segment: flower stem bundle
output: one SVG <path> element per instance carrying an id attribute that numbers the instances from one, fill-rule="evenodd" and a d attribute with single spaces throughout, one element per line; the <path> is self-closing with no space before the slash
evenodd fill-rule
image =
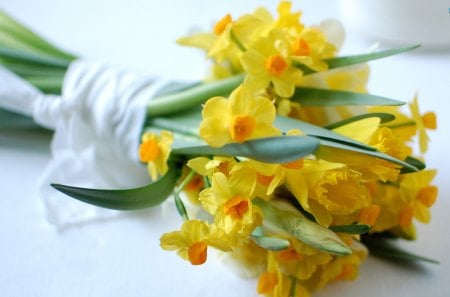
<path id="1" fill-rule="evenodd" d="M 436 170 L 426 169 L 422 158 L 427 149 L 427 130 L 436 128 L 436 117 L 432 112 L 421 114 L 416 97 L 409 105 L 409 113 L 398 109 L 405 102 L 367 93 L 368 67 L 366 62 L 412 50 L 415 46 L 344 57 L 337 56 L 340 39 L 319 26 L 310 27 L 300 22 L 301 13 L 292 11 L 291 2 L 280 2 L 275 18 L 265 7 L 237 18 L 227 15 L 219 20 L 211 31 L 179 39 L 180 44 L 201 48 L 211 60 L 211 74 L 206 82 L 173 88 L 149 102 L 147 120 L 138 154 L 140 159 L 148 168 L 152 183 L 140 188 L 115 190 L 90 189 L 53 184 L 56 189 L 79 200 L 106 208 L 129 210 L 157 206 L 172 195 L 182 222 L 180 229 L 161 236 L 161 248 L 173 251 L 193 265 L 205 264 L 210 247 L 222 251 L 258 279 L 257 292 L 269 296 L 306 296 L 333 281 L 355 279 L 360 265 L 370 251 L 375 254 L 409 260 L 432 260 L 405 252 L 391 246 L 387 238 L 416 239 L 415 222 L 429 223 L 430 209 L 437 197 L 437 187 L 432 184 Z M 31 62 L 33 55 L 8 55 L 9 51 L 0 46 L 0 57 L 3 64 L 32 82 L 39 79 L 12 66 L 13 59 L 19 60 L 30 73 L 35 62 L 47 65 L 43 77 L 59 78 L 67 64 L 56 65 L 56 59 L 69 61 L 75 57 L 46 49 L 47 58 Z M 412 146 L 416 136 L 419 143 L 418 149 Z M 45 84 L 35 84 L 46 91 Z"/>

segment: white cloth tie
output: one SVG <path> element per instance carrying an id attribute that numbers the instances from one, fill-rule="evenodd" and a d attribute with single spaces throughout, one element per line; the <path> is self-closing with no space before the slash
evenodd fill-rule
<path id="1" fill-rule="evenodd" d="M 154 77 L 145 76 L 108 65 L 80 60 L 72 63 L 67 71 L 64 79 L 62 96 L 45 95 L 19 78 L 4 70 L 0 71 L 3 86 L 0 87 L 0 106 L 18 112 L 32 116 L 37 123 L 45 127 L 55 130 L 51 145 L 52 158 L 39 181 L 38 192 L 45 202 L 49 222 L 61 228 L 88 220 L 103 219 L 117 215 L 118 212 L 88 205 L 68 197 L 52 188 L 49 184 L 53 183 L 92 188 L 106 188 L 110 189 L 129 188 L 145 185 L 150 182 L 146 167 L 138 161 L 138 147 L 146 113 L 146 104 L 167 81 L 155 81 Z"/>

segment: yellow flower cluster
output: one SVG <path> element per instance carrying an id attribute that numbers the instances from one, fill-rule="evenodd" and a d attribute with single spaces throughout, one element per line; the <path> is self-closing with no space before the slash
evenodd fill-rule
<path id="1" fill-rule="evenodd" d="M 183 188 L 189 197 L 192 207 L 199 207 L 207 213 L 194 219 L 186 219 L 180 230 L 165 234 L 161 237 L 161 248 L 173 250 L 194 265 L 206 262 L 208 246 L 226 252 L 252 274 L 259 275 L 257 292 L 269 296 L 305 296 L 333 281 L 356 279 L 358 267 L 367 255 L 367 250 L 360 240 L 360 235 L 336 231 L 338 241 L 346 245 L 352 251 L 340 255 L 321 249 L 294 235 L 275 228 L 263 205 L 272 205 L 278 210 L 304 217 L 326 229 L 341 226 L 370 225 L 369 233 L 388 232 L 394 235 L 410 239 L 415 237 L 414 220 L 425 223 L 430 221 L 430 209 L 437 197 L 437 188 L 431 184 L 436 173 L 433 169 L 407 173 L 399 164 L 359 152 L 346 150 L 335 146 L 322 145 L 314 153 L 288 163 L 265 163 L 248 158 L 217 156 L 192 158 L 185 165 L 184 172 L 192 172 Z M 234 20 L 229 14 L 216 23 L 212 33 L 203 33 L 181 39 L 180 43 L 205 49 L 214 62 L 214 79 L 245 72 L 244 82 L 227 97 L 213 97 L 204 104 L 198 134 L 210 147 L 219 148 L 231 143 L 243 143 L 252 139 L 285 135 L 304 135 L 300 130 L 282 131 L 275 122 L 277 115 L 288 116 L 318 125 L 324 125 L 362 113 L 347 107 L 304 107 L 290 100 L 298 86 L 318 86 L 328 89 L 365 92 L 368 75 L 368 65 L 360 65 L 329 71 L 323 60 L 335 56 L 337 49 L 317 27 L 308 27 L 300 22 L 300 13 L 291 11 L 291 2 L 281 2 L 278 7 L 278 18 L 274 19 L 264 7 Z M 411 139 L 419 135 L 420 153 L 425 153 L 427 145 L 426 129 L 436 129 L 436 120 L 433 113 L 420 114 L 416 97 L 410 105 L 411 117 L 394 108 L 386 107 L 371 108 L 370 112 L 393 114 L 396 119 L 386 123 L 376 116 L 367 117 L 337 126 L 332 131 L 403 162 L 412 155 Z M 150 133 L 144 135 L 140 150 L 141 161 L 148 163 L 151 175 L 155 179 L 166 172 L 171 136 L 167 131 L 160 136 Z M 272 246 L 259 242 L 258 237 L 286 243 Z M 317 72 L 310 75 L 303 75 L 310 70 Z"/>

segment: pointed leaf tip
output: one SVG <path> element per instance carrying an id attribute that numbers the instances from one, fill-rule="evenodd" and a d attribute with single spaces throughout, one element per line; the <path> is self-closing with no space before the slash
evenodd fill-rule
<path id="1" fill-rule="evenodd" d="M 156 206 L 163 202 L 166 198 L 172 194 L 175 184 L 176 184 L 177 174 L 176 170 L 170 169 L 163 177 L 156 181 L 145 186 L 131 189 L 120 189 L 116 190 L 100 189 L 94 189 L 70 186 L 58 184 L 51 184 L 55 189 L 75 199 L 100 207 L 119 210 L 133 210 L 146 208 Z"/>

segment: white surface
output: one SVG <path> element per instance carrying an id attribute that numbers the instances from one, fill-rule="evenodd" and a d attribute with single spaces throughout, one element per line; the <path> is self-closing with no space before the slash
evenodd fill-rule
<path id="1" fill-rule="evenodd" d="M 357 0 L 341 0 L 342 6 L 341 12 L 348 22 L 350 24 L 362 32 L 369 36 L 395 44 L 414 43 L 420 43 L 425 46 L 435 49 L 450 48 L 450 11 L 450 0 L 434 0 L 430 1 L 416 0 L 367 0 L 363 1 Z"/>
<path id="2" fill-rule="evenodd" d="M 0 296 L 86 296 L 255 296 L 255 280 L 243 280 L 236 276 L 212 254 L 205 266 L 193 267 L 173 254 L 159 249 L 159 237 L 162 233 L 178 228 L 180 221 L 171 202 L 159 208 L 133 213 L 111 220 L 87 223 L 59 232 L 46 222 L 42 202 L 38 200 L 35 191 L 36 182 L 50 158 L 49 148 L 50 134 L 31 130 L 17 131 L 0 127 L 0 237 Z M 237 0 L 205 1 L 197 0 L 181 1 L 114 1 L 0 0 L 0 6 L 55 42 L 83 56 L 125 65 L 168 77 L 193 79 L 202 77 L 205 71 L 203 55 L 194 50 L 176 46 L 173 41 L 195 24 L 206 27 L 227 12 L 238 14 L 251 10 L 263 1 Z M 431 135 L 431 148 L 427 159 L 429 167 L 440 169 L 436 182 L 440 189 L 440 198 L 432 210 L 433 218 L 429 226 L 419 226 L 419 238 L 417 242 L 405 245 L 411 250 L 440 260 L 442 264 L 401 267 L 371 257 L 363 266 L 360 277 L 356 282 L 335 284 L 315 295 L 320 297 L 337 296 L 450 296 L 450 260 L 447 254 L 450 243 L 448 227 L 449 223 L 450 165 L 448 160 L 450 120 L 447 114 L 450 110 L 450 54 L 449 50 L 438 53 L 420 51 L 373 62 L 370 89 L 372 93 L 408 100 L 418 91 L 422 110 L 436 109 L 439 119 L 439 130 Z M 326 17 L 338 17 L 336 4 L 330 1 L 304 0 L 294 6 L 304 10 L 304 20 L 310 24 Z M 344 53 L 357 53 L 366 50 L 375 41 L 360 38 L 350 32 L 344 48 Z M 264 1 L 270 7 L 275 7 L 277 1 Z"/>

